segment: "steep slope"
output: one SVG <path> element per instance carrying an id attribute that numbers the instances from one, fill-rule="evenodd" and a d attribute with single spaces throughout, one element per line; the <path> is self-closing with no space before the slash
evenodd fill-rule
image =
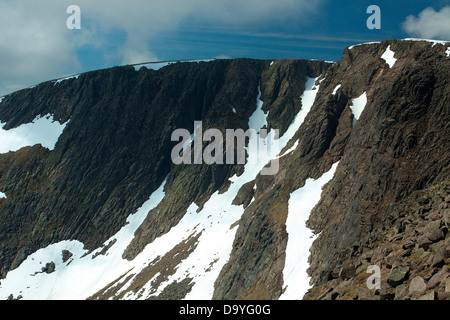
<path id="1" fill-rule="evenodd" d="M 164 190 L 166 194 L 157 207 L 153 208 L 136 232 L 136 236 L 123 253 L 124 258 L 132 260 L 149 244 L 178 224 L 194 202 L 201 208 L 211 195 L 225 185 L 228 178 L 236 172 L 242 173 L 242 166 L 224 165 L 173 165 L 170 159 L 171 150 L 175 143 L 171 141 L 171 133 L 177 128 L 186 128 L 192 132 L 195 120 L 202 120 L 204 128 L 247 128 L 250 115 L 255 111 L 261 71 L 269 67 L 269 61 L 241 60 L 222 60 L 206 63 L 181 63 L 172 65 L 157 71 L 127 67 L 96 71 L 60 81 L 49 82 L 5 97 L 1 104 L 2 120 L 6 122 L 5 130 L 35 118 L 37 113 L 51 114 L 62 123 L 69 121 L 52 152 L 38 145 L 3 155 L 2 188 L 9 196 L 1 203 L 3 212 L 2 270 L 4 274 L 15 269 L 32 253 L 51 244 L 66 243 L 69 247 L 57 251 L 70 252 L 75 257 L 86 255 L 85 249 L 96 257 L 114 246 L 117 239 L 111 239 L 125 223 L 128 216 L 139 209 L 145 201 L 167 176 Z M 317 76 L 329 65 L 319 61 L 285 60 L 272 70 L 277 73 L 273 80 L 284 87 L 281 94 L 271 93 L 272 101 L 265 104 L 265 108 L 281 113 L 283 117 L 273 117 L 278 123 L 289 123 L 300 107 L 298 95 L 293 91 L 301 92 L 305 85 L 306 76 Z M 41 290 L 42 297 L 55 297 Z M 58 255 L 53 259 L 69 262 Z M 76 244 L 64 240 L 78 240 Z"/>
<path id="2" fill-rule="evenodd" d="M 0 233 L 1 297 L 103 299 L 302 299 L 341 299 L 417 298 L 423 296 L 446 299 L 445 279 L 449 276 L 448 234 L 450 158 L 450 108 L 448 43 L 391 40 L 345 48 L 343 59 L 334 64 L 317 61 L 291 60 L 264 61 L 245 59 L 170 64 L 157 70 L 121 67 L 91 72 L 61 81 L 52 81 L 3 97 L 0 106 L 0 118 L 6 132 L 48 114 L 64 126 L 53 149 L 36 145 L 0 155 L 0 208 Z M 193 132 L 195 120 L 202 120 L 203 131 L 213 127 L 225 134 L 227 129 L 270 128 L 269 138 L 259 140 L 272 146 L 272 154 L 262 156 L 247 148 L 248 162 L 244 165 L 173 165 L 171 133 L 179 127 Z M 381 268 L 382 289 L 370 290 L 366 284 L 370 264 Z M 279 169 L 274 175 L 262 175 L 260 170 L 272 160 L 279 161 Z M 281 137 L 276 145 L 271 139 L 274 129 L 278 129 Z M 410 288 L 423 280 L 426 288 L 418 292 Z"/>

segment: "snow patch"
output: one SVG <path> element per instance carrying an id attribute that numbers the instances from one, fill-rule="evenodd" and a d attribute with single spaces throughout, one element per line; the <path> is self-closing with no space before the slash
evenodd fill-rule
<path id="1" fill-rule="evenodd" d="M 429 39 L 411 38 L 406 38 L 402 40 L 411 41 L 423 41 L 433 43 L 433 46 L 437 44 L 440 44 L 445 45 L 450 42 L 450 41 L 437 40 Z"/>
<path id="2" fill-rule="evenodd" d="M 173 64 L 179 63 L 183 63 L 196 62 L 196 63 L 203 62 L 209 62 L 215 60 L 213 59 L 201 59 L 197 60 L 188 60 L 170 61 L 154 62 L 139 64 L 134 64 L 133 66 L 136 71 L 139 71 L 142 67 L 146 67 L 148 69 L 154 70 L 156 71 L 166 66 Z"/>
<path id="3" fill-rule="evenodd" d="M 288 154 L 296 149 L 299 143 L 299 139 L 297 139 L 293 146 L 284 152 L 278 157 L 281 157 Z"/>
<path id="4" fill-rule="evenodd" d="M 349 50 L 353 49 L 355 47 L 365 45 L 378 44 L 382 42 L 368 42 L 366 43 L 362 43 L 354 45 L 348 47 Z"/>
<path id="5" fill-rule="evenodd" d="M 81 75 L 79 74 L 75 74 L 77 75 L 73 75 L 62 78 L 59 79 L 54 82 L 54 86 L 66 80 L 72 79 L 76 79 Z M 32 88 L 34 87 L 29 87 Z"/>
<path id="6" fill-rule="evenodd" d="M 285 289 L 284 293 L 280 296 L 280 300 L 291 300 L 302 299 L 304 295 L 310 287 L 309 283 L 310 279 L 307 272 L 309 266 L 308 261 L 310 247 L 316 238 L 312 231 L 306 227 L 306 223 L 309 218 L 310 212 L 319 201 L 321 197 L 323 186 L 332 179 L 336 170 L 338 163 L 335 163 L 329 171 L 325 173 L 317 180 L 307 179 L 304 186 L 291 193 L 288 205 L 288 214 L 286 222 L 286 230 L 288 234 L 288 238 L 286 250 L 286 255 L 285 266 L 283 270 L 283 276 Z"/>
<path id="7" fill-rule="evenodd" d="M 2 102 L 5 97 L 3 96 L 4 97 L 0 97 L 0 103 L 2 103 Z"/>
<path id="8" fill-rule="evenodd" d="M 340 88 L 341 88 L 341 84 L 337 85 L 332 94 L 333 95 L 335 95 Z"/>
<path id="9" fill-rule="evenodd" d="M 7 197 L 5 193 L 1 192 L 0 193 L 0 199 L 6 199 Z"/>
<path id="10" fill-rule="evenodd" d="M 286 146 L 289 141 L 295 134 L 298 130 L 305 119 L 307 115 L 311 109 L 314 103 L 315 99 L 320 87 L 320 84 L 316 86 L 315 83 L 318 78 L 311 78 L 307 77 L 307 79 L 304 92 L 301 96 L 302 108 L 295 117 L 288 129 L 285 133 L 279 140 L 280 147 L 280 151 Z"/>
<path id="11" fill-rule="evenodd" d="M 395 53 L 390 49 L 390 44 L 386 49 L 386 50 L 381 57 L 383 59 L 384 59 L 389 66 L 389 68 L 392 68 L 397 60 L 394 56 Z"/>
<path id="12" fill-rule="evenodd" d="M 365 91 L 361 96 L 355 99 L 352 99 L 352 104 L 350 107 L 353 114 L 354 115 L 353 124 L 354 125 L 359 118 L 365 107 L 367 103 L 367 97 Z"/>
<path id="13" fill-rule="evenodd" d="M 38 116 L 30 123 L 20 125 L 19 127 L 8 130 L 3 129 L 6 123 L 0 122 L 0 155 L 12 151 L 16 151 L 24 147 L 39 144 L 48 149 L 53 150 L 59 138 L 68 122 L 61 124 L 57 121 L 54 121 L 52 115 L 48 114 L 42 117 Z"/>
<path id="14" fill-rule="evenodd" d="M 447 57 L 450 57 L 450 46 L 448 49 L 447 47 L 446 53 Z"/>

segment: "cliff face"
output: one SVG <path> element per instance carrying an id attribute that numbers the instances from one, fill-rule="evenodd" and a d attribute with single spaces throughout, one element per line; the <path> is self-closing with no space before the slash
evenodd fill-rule
<path id="1" fill-rule="evenodd" d="M 449 59 L 446 45 L 419 41 L 391 41 L 345 48 L 343 59 L 333 64 L 318 61 L 288 60 L 265 61 L 245 59 L 173 64 L 158 71 L 120 67 L 87 73 L 58 83 L 49 82 L 6 96 L 0 104 L 0 119 L 8 130 L 30 122 L 39 115 L 52 114 L 60 123 L 69 121 L 52 151 L 37 145 L 0 155 L 0 190 L 8 195 L 0 201 L 0 255 L 1 277 L 7 280 L 8 271 L 19 270 L 29 256 L 39 249 L 73 240 L 81 242 L 94 261 L 111 255 L 120 242 L 119 232 L 147 199 L 163 186 L 164 195 L 156 205 L 145 211 L 141 222 L 118 254 L 127 267 L 83 298 L 138 298 L 180 299 L 196 292 L 203 279 L 185 266 L 203 247 L 209 231 L 206 220 L 229 215 L 228 240 L 230 246 L 226 256 L 213 256 L 204 272 L 213 278 L 210 299 L 279 299 L 289 284 L 284 274 L 289 236 L 286 226 L 288 217 L 293 214 L 289 204 L 293 192 L 305 186 L 307 179 L 318 179 L 339 162 L 332 178 L 324 187 L 319 201 L 310 214 L 307 226 L 318 235 L 312 245 L 308 271 L 313 287 L 305 294 L 307 299 L 341 298 L 346 299 L 390 298 L 407 299 L 427 295 L 443 299 L 447 297 L 445 284 L 450 257 L 448 231 L 450 203 L 450 112 Z M 279 129 L 281 137 L 290 137 L 279 159 L 279 171 L 274 175 L 257 174 L 247 179 L 249 167 L 242 165 L 173 165 L 170 152 L 177 142 L 171 141 L 171 133 L 180 127 L 194 132 L 194 120 L 202 121 L 203 129 L 249 129 L 249 121 L 258 111 L 258 92 L 269 129 Z M 168 239 L 186 220 L 197 215 L 200 222 L 187 228 L 188 236 L 179 239 L 166 251 L 149 253 L 160 239 Z M 381 289 L 371 291 L 366 284 L 370 264 L 381 268 Z M 291 133 L 301 111 L 307 109 L 307 93 L 314 97 L 303 122 Z M 239 214 L 234 214 L 221 202 L 227 194 L 233 194 L 229 208 L 239 208 Z M 127 268 L 142 257 L 148 259 L 140 270 Z M 425 290 L 411 290 L 420 281 L 425 281 Z M 57 261 L 56 271 L 71 267 Z M 17 296 L 21 288 L 13 292 L 0 292 Z M 185 275 L 177 274 L 186 267 Z"/>

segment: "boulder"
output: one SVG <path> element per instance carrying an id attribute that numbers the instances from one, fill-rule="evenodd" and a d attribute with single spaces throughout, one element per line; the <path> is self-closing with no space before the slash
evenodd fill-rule
<path id="1" fill-rule="evenodd" d="M 50 274 L 54 272 L 55 270 L 55 264 L 53 261 L 45 264 L 47 265 L 44 267 L 42 267 L 42 272 L 44 272 L 48 274 Z"/>
<path id="2" fill-rule="evenodd" d="M 423 294 L 427 288 L 427 285 L 422 277 L 418 276 L 413 279 L 412 280 L 409 285 L 409 294 L 413 296 L 417 296 Z"/>
<path id="3" fill-rule="evenodd" d="M 440 271 L 431 277 L 427 284 L 426 288 L 429 289 L 433 289 L 439 286 L 450 274 L 447 272 L 443 270 Z"/>
<path id="4" fill-rule="evenodd" d="M 399 267 L 392 269 L 387 279 L 387 283 L 393 287 L 395 287 L 401 284 L 408 278 L 409 274 L 410 271 L 408 267 Z"/>
<path id="5" fill-rule="evenodd" d="M 429 223 L 427 225 L 424 230 L 424 232 L 426 236 L 430 241 L 435 242 L 441 240 L 444 236 L 444 234 L 441 228 L 442 221 L 441 220 L 437 220 Z"/>

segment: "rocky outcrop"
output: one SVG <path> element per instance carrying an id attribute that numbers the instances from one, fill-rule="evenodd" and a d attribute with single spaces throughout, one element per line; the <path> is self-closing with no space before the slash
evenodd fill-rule
<path id="1" fill-rule="evenodd" d="M 167 176 L 166 191 L 168 195 L 160 206 L 150 213 L 123 256 L 131 260 L 145 245 L 166 232 L 180 220 L 192 202 L 202 205 L 212 193 L 221 188 L 232 174 L 241 170 L 243 166 L 225 165 L 174 166 L 170 158 L 171 151 L 176 142 L 171 141 L 171 134 L 175 129 L 184 128 L 193 133 L 194 120 L 202 120 L 204 130 L 213 127 L 225 131 L 225 128 L 247 128 L 248 119 L 255 109 L 255 100 L 264 70 L 269 67 L 270 61 L 240 59 L 236 60 L 218 60 L 207 63 L 178 63 L 157 71 L 141 68 L 138 72 L 132 67 L 121 67 L 91 72 L 60 82 L 51 81 L 7 96 L 2 101 L 0 117 L 7 130 L 32 121 L 37 115 L 50 113 L 60 122 L 69 121 L 54 150 L 50 152 L 38 145 L 0 156 L 0 188 L 8 194 L 8 198 L 0 201 L 0 246 L 1 276 L 17 267 L 30 254 L 38 249 L 62 240 L 73 239 L 80 240 L 90 249 L 95 249 L 123 226 L 128 215 L 134 213 Z M 271 80 L 285 89 L 271 93 L 271 101 L 264 106 L 275 105 L 274 110 L 282 109 L 296 99 L 295 90 L 302 90 L 306 74 L 321 72 L 330 65 L 321 61 L 285 60 L 277 62 L 276 73 Z M 280 121 L 286 127 L 295 113 L 294 109 Z"/>
<path id="2" fill-rule="evenodd" d="M 342 156 L 337 174 L 324 191 L 323 198 L 312 213 L 308 225 L 321 234 L 313 246 L 310 271 L 314 287 L 305 298 L 314 299 L 320 297 L 329 288 L 338 293 L 336 298 L 341 299 L 367 298 L 371 294 L 383 299 L 408 298 L 401 286 L 408 286 L 416 276 L 422 276 L 426 280 L 447 268 L 443 253 L 448 245 L 447 228 L 442 224 L 449 192 L 448 185 L 450 170 L 449 138 L 448 131 L 450 118 L 449 101 L 449 61 L 444 52 L 445 47 L 425 42 L 389 41 L 397 59 L 392 69 L 388 68 L 368 70 L 373 77 L 369 86 L 354 93 L 359 96 L 362 90 L 367 91 L 368 101 L 365 110 L 350 134 Z M 377 292 L 370 292 L 366 285 L 368 264 L 381 267 L 382 290 Z M 386 41 L 378 45 L 355 47 L 347 53 L 356 64 L 359 58 L 365 51 L 376 57 L 387 45 Z M 352 279 L 339 279 L 339 272 L 347 265 L 353 265 L 358 270 Z M 363 59 L 357 65 L 366 64 Z M 442 292 L 442 285 L 436 292 Z"/>
<path id="3" fill-rule="evenodd" d="M 284 290 L 282 274 L 287 236 L 285 226 L 289 194 L 303 185 L 308 177 L 317 178 L 330 169 L 331 163 L 340 162 L 335 176 L 323 191 L 322 198 L 311 214 L 308 224 L 319 236 L 311 248 L 310 267 L 313 288 L 306 294 L 305 299 L 395 299 L 395 288 L 406 285 L 417 275 L 429 276 L 447 271 L 443 258 L 446 245 L 446 228 L 442 228 L 441 217 L 430 217 L 420 236 L 414 224 L 407 230 L 416 234 L 404 234 L 407 223 L 418 223 L 420 218 L 406 214 L 419 209 L 412 204 L 412 198 L 430 188 L 434 190 L 441 188 L 435 207 L 444 208 L 446 204 L 438 204 L 449 195 L 445 183 L 449 177 L 449 119 L 448 63 L 444 46 L 423 42 L 399 41 L 384 41 L 379 44 L 358 46 L 344 51 L 344 59 L 333 65 L 319 80 L 320 89 L 312 110 L 288 147 L 298 139 L 298 146 L 293 153 L 281 158 L 279 175 L 272 177 L 257 176 L 255 201 L 247 208 L 241 221 L 230 260 L 216 283 L 215 298 L 277 299 Z M 367 286 L 369 265 L 380 265 L 383 291 L 371 292 Z M 354 125 L 354 116 L 350 110 L 351 100 L 367 93 L 368 102 L 362 115 Z M 421 242 L 434 256 L 428 256 L 429 266 L 422 260 L 415 262 L 410 256 L 422 236 Z M 381 57 L 389 45 L 398 60 L 391 69 Z M 436 293 L 438 298 L 443 298 L 444 280 L 440 280 Z M 395 226 L 396 234 L 388 236 L 387 231 Z M 439 241 L 437 247 L 429 247 L 432 241 Z M 394 251 L 395 244 L 406 247 Z M 441 208 L 440 216 L 446 215 Z M 412 298 L 407 295 L 400 298 Z"/>

